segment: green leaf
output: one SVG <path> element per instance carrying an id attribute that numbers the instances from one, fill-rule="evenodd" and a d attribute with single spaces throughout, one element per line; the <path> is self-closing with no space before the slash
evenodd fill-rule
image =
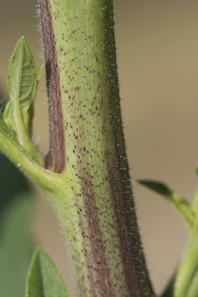
<path id="1" fill-rule="evenodd" d="M 32 203 L 33 201 L 31 193 L 23 191 L 14 196 L 10 197 L 8 205 L 1 195 L 1 206 L 4 211 L 1 211 L 0 223 L 0 296 L 5 297 L 19 297 L 24 296 L 24 285 L 27 271 L 33 250 L 33 245 L 30 234 L 30 221 L 32 210 Z M 15 182 L 10 181 L 7 193 L 7 199 L 8 197 L 8 193 L 12 192 L 12 187 L 16 189 Z"/>
<path id="2" fill-rule="evenodd" d="M 27 271 L 33 250 L 33 244 L 29 232 L 32 210 L 32 196 L 26 180 L 22 174 L 4 155 L 0 154 L 0 296 L 7 297 L 21 297 L 24 293 L 24 285 Z M 11 133 L 9 129 L 4 122 L 2 114 L 0 112 L 0 125 L 4 132 L 8 134 Z M 5 97 L 0 93 L 0 100 Z M 4 108 L 3 102 L 0 108 Z"/>
<path id="3" fill-rule="evenodd" d="M 173 191 L 167 186 L 164 183 L 150 180 L 138 180 L 138 184 L 139 183 L 154 191 L 159 194 L 160 194 L 169 200 L 173 207 L 180 216 L 187 226 L 190 227 L 194 226 L 194 224 L 196 217 L 194 212 L 191 208 L 187 201 L 184 198 L 180 197 Z"/>
<path id="4" fill-rule="evenodd" d="M 30 127 L 30 131 L 32 131 L 32 122 L 34 115 L 34 108 L 33 101 L 32 103 L 28 111 L 29 111 Z M 39 68 L 38 67 L 37 74 L 37 85 L 39 82 L 44 69 L 45 64 L 43 62 Z"/>
<path id="5" fill-rule="evenodd" d="M 148 180 L 138 180 L 138 184 L 139 183 L 158 193 L 166 197 L 170 197 L 173 193 L 173 191 L 168 187 L 164 184 L 160 182 Z"/>
<path id="6" fill-rule="evenodd" d="M 3 114 L 0 112 L 0 128 L 1 132 L 0 133 L 2 132 L 3 133 L 8 137 L 9 134 L 10 136 L 13 140 L 17 142 L 16 132 L 15 134 L 14 131 L 10 130 L 10 129 L 6 124 L 4 120 Z"/>
<path id="7" fill-rule="evenodd" d="M 42 74 L 44 69 L 45 65 L 43 62 L 39 68 L 38 67 L 37 74 L 37 83 L 40 81 L 41 77 Z"/>
<path id="8" fill-rule="evenodd" d="M 20 144 L 24 147 L 25 139 L 29 133 L 29 126 L 30 122 L 29 115 L 28 111 L 34 99 L 36 91 L 37 83 L 37 72 L 35 62 L 33 57 L 27 45 L 24 37 L 21 37 L 16 46 L 13 54 L 11 58 L 9 63 L 8 76 L 8 88 L 10 96 L 10 100 L 7 104 L 4 113 L 4 119 L 7 125 L 14 130 L 17 134 L 18 139 Z"/>
<path id="9" fill-rule="evenodd" d="M 26 297 L 68 297 L 65 285 L 62 278 L 55 265 L 47 254 L 39 248 L 36 248 L 35 252 L 34 252 L 28 273 L 26 287 Z"/>
<path id="10" fill-rule="evenodd" d="M 36 89 L 37 73 L 35 62 L 33 57 L 28 47 L 24 37 L 21 37 L 16 46 L 13 54 L 11 58 L 9 63 L 8 78 L 8 87 L 11 98 L 11 100 L 19 100 L 22 107 L 28 109 L 30 105 L 33 101 L 35 96 Z"/>
<path id="11" fill-rule="evenodd" d="M 43 66 L 37 71 L 34 59 L 27 45 L 24 37 L 21 37 L 16 46 L 12 56 L 9 63 L 8 76 L 8 87 L 10 99 L 6 105 L 3 115 L 0 119 L 0 138 L 9 137 L 17 142 L 29 155 L 33 159 L 42 166 L 44 166 L 44 159 L 37 146 L 32 140 L 31 134 L 32 130 L 32 120 L 34 113 L 33 107 L 33 102 L 35 97 L 38 81 L 41 75 Z M 5 123 L 8 131 L 5 130 Z"/>

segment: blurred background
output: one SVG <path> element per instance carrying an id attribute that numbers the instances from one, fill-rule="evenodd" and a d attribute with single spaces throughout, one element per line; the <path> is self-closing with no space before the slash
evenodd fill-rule
<path id="1" fill-rule="evenodd" d="M 194 0 L 129 0 L 115 0 L 115 18 L 116 26 L 117 58 L 119 72 L 120 92 L 126 144 L 131 173 L 139 225 L 149 270 L 154 287 L 157 293 L 161 292 L 174 270 L 179 260 L 185 244 L 186 235 L 184 227 L 178 217 L 163 198 L 138 185 L 135 180 L 144 178 L 161 180 L 165 182 L 179 194 L 191 201 L 196 185 L 195 167 L 198 159 L 198 26 L 197 12 L 198 8 L 198 1 Z M 24 35 L 38 66 L 42 63 L 42 48 L 37 15 L 37 0 L 1 0 L 0 15 L 0 89 L 7 99 L 6 80 L 8 62 L 18 39 Z M 65 263 L 68 259 L 62 237 L 55 214 L 47 199 L 35 189 L 36 205 L 34 212 L 33 227 L 34 241 L 48 253 L 55 262 L 67 283 L 67 287 L 70 297 L 75 296 L 73 292 L 73 280 Z M 47 153 L 48 145 L 47 100 L 44 74 L 36 98 L 35 109 L 34 134 L 43 152 Z"/>

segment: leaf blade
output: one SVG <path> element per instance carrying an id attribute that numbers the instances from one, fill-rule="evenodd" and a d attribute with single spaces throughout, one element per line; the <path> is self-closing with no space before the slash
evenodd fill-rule
<path id="1" fill-rule="evenodd" d="M 23 296 L 24 292 L 24 283 L 26 278 L 26 274 L 33 250 L 34 250 L 33 241 L 29 233 L 30 223 L 30 216 L 32 213 L 33 202 L 33 198 L 31 193 L 23 190 L 13 197 L 10 197 L 10 201 L 6 206 L 4 201 L 1 201 L 1 205 L 3 209 L 1 212 L 0 223 L 0 296 L 9 297 L 18 297 Z"/>
<path id="2" fill-rule="evenodd" d="M 35 62 L 33 57 L 26 42 L 24 37 L 21 37 L 18 42 L 16 46 L 9 62 L 7 81 L 8 88 L 10 96 L 10 101 L 6 105 L 5 110 L 3 116 L 4 120 L 8 127 L 16 132 L 17 137 L 18 141 L 27 151 L 31 151 L 32 147 L 30 133 L 31 119 L 28 112 L 33 102 L 36 93 L 37 83 L 37 72 Z"/>
<path id="3" fill-rule="evenodd" d="M 162 196 L 168 197 L 173 194 L 173 191 L 167 186 L 163 183 L 161 182 L 150 180 L 138 180 L 138 184 L 139 183 L 156 192 L 159 194 L 164 195 Z"/>
<path id="4" fill-rule="evenodd" d="M 32 119 L 34 114 L 33 105 L 34 100 L 38 83 L 38 79 L 40 78 L 42 71 L 42 65 L 37 73 L 35 61 L 26 42 L 24 37 L 21 37 L 16 46 L 12 55 L 9 63 L 8 74 L 8 86 L 10 97 L 10 99 L 6 105 L 5 108 L 2 119 L 16 139 L 18 144 L 27 152 L 34 160 L 42 166 L 44 166 L 44 159 L 37 146 L 32 140 Z M 1 120 L 0 124 L 1 126 L 2 122 Z"/>
<path id="5" fill-rule="evenodd" d="M 28 273 L 26 285 L 26 297 L 55 297 L 53 296 L 62 297 L 68 297 L 65 285 L 62 278 L 55 265 L 48 255 L 43 251 L 39 248 L 35 249 Z"/>
<path id="6" fill-rule="evenodd" d="M 184 198 L 180 197 L 172 190 L 166 185 L 164 183 L 152 180 L 138 180 L 137 182 L 143 185 L 157 193 L 165 197 L 170 202 L 172 206 L 180 216 L 186 225 L 191 228 L 194 224 L 196 218 L 195 214 L 193 210 L 186 200 Z"/>
<path id="7" fill-rule="evenodd" d="M 29 107 L 34 99 L 36 91 L 37 79 L 37 72 L 35 62 L 33 57 L 26 42 L 24 37 L 21 37 L 18 42 L 12 55 L 9 63 L 8 76 L 8 87 L 11 98 L 11 100 L 17 99 L 21 102 L 23 106 Z"/>

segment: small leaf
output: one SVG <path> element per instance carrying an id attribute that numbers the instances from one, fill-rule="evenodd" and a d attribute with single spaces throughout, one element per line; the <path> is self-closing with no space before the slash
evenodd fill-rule
<path id="1" fill-rule="evenodd" d="M 194 211 L 193 211 L 188 203 L 184 198 L 180 197 L 167 186 L 164 184 L 160 182 L 148 180 L 138 180 L 138 184 L 139 183 L 154 191 L 163 196 L 169 200 L 173 207 L 177 212 L 186 224 L 189 228 L 190 227 L 194 226 L 195 219 L 196 219 Z"/>
<path id="2" fill-rule="evenodd" d="M 37 84 L 39 82 L 44 69 L 45 65 L 43 62 L 39 68 L 38 67 L 37 74 Z"/>
<path id="3" fill-rule="evenodd" d="M 172 195 L 173 193 L 173 191 L 164 184 L 160 182 L 147 180 L 138 180 L 138 184 L 139 183 L 158 193 L 166 197 L 168 197 Z"/>
<path id="4" fill-rule="evenodd" d="M 0 135 L 3 137 L 10 138 L 18 143 L 27 152 L 29 156 L 42 166 L 44 166 L 44 159 L 36 144 L 32 140 L 31 134 L 32 130 L 32 120 L 34 113 L 34 108 L 33 103 L 38 83 L 38 79 L 41 74 L 42 66 L 37 72 L 35 63 L 32 55 L 27 45 L 24 37 L 21 37 L 16 46 L 13 54 L 11 58 L 9 63 L 8 76 L 8 86 L 10 97 L 10 99 L 6 105 L 4 110 L 3 117 L 0 116 Z"/>
<path id="5" fill-rule="evenodd" d="M 16 134 L 11 131 L 9 127 L 5 124 L 3 116 L 3 115 L 0 111 L 0 131 L 4 133 L 8 136 L 8 135 L 12 135 L 12 139 L 16 141 L 17 141 L 16 136 Z"/>
<path id="6" fill-rule="evenodd" d="M 29 134 L 30 119 L 28 111 L 33 102 L 35 96 L 37 84 L 37 72 L 35 62 L 31 53 L 27 45 L 24 37 L 21 37 L 16 46 L 13 54 L 11 58 L 9 63 L 8 76 L 8 88 L 10 96 L 10 100 L 7 104 L 5 108 L 4 115 L 4 120 L 7 125 L 16 132 L 18 139 L 19 143 L 24 147 Z"/>
<path id="7" fill-rule="evenodd" d="M 34 110 L 33 101 L 28 111 L 29 112 L 30 126 L 30 132 L 32 129 L 32 122 L 34 115 Z M 37 73 L 37 86 L 39 82 L 44 69 L 45 64 L 44 63 L 38 68 Z"/>
<path id="8" fill-rule="evenodd" d="M 55 265 L 50 258 L 45 252 L 38 248 L 35 249 L 28 273 L 26 287 L 26 297 L 68 297 L 65 285 L 62 278 Z"/>
<path id="9" fill-rule="evenodd" d="M 8 193 L 5 194 L 1 191 L 0 200 L 1 207 L 0 212 L 1 216 L 0 217 L 0 296 L 5 297 L 19 297 L 24 296 L 24 285 L 27 271 L 33 250 L 34 249 L 30 234 L 30 220 L 32 212 L 33 201 L 31 192 L 25 190 L 18 192 L 14 195 L 12 188 L 18 189 L 14 182 L 9 179 L 9 186 Z M 0 188 L 4 191 L 4 184 Z M 20 180 L 17 176 L 16 181 Z M 5 201 L 6 197 L 9 202 Z M 3 172 L 6 172 L 5 167 Z M 14 175 L 12 172 L 10 176 Z M 13 196 L 10 196 L 11 193 Z"/>
<path id="10" fill-rule="evenodd" d="M 36 90 L 37 72 L 35 62 L 33 57 L 28 47 L 24 37 L 21 37 L 16 46 L 13 54 L 11 58 L 9 63 L 8 78 L 8 85 L 9 93 L 11 97 L 11 100 L 19 100 L 22 107 L 26 107 L 28 109 L 32 102 L 33 102 Z"/>

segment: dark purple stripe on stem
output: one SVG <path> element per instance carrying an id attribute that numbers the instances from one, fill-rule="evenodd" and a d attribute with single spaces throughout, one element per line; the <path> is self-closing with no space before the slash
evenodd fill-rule
<path id="1" fill-rule="evenodd" d="M 53 29 L 47 0 L 39 1 L 40 6 L 41 24 L 43 36 L 43 43 L 45 51 L 44 51 L 46 71 L 47 84 L 48 100 L 49 122 L 50 142 L 50 146 L 48 154 L 46 157 L 46 168 L 47 168 L 57 173 L 61 173 L 65 166 L 65 151 L 64 136 L 63 121 L 61 99 L 60 85 L 56 55 L 55 43 L 55 38 L 53 33 Z"/>

